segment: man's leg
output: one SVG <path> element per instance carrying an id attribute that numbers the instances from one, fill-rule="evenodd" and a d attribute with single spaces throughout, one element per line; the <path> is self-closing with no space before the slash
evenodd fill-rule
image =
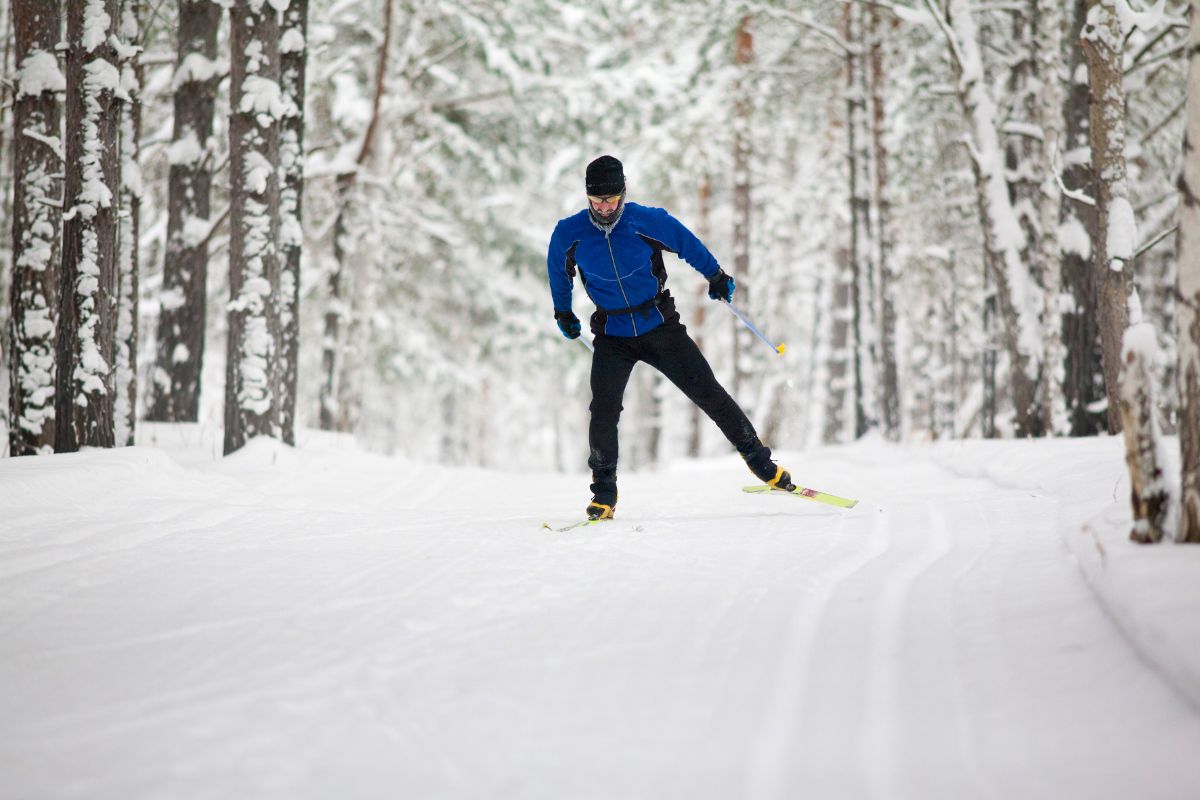
<path id="1" fill-rule="evenodd" d="M 597 336 L 594 342 L 595 351 L 593 356 L 591 374 L 592 399 L 590 409 L 589 441 L 590 451 L 588 462 L 593 474 L 592 492 L 597 502 L 612 507 L 617 498 L 616 473 L 618 457 L 618 423 L 622 407 L 623 395 L 633 367 L 638 360 L 631 347 L 619 337 Z"/>
<path id="2" fill-rule="evenodd" d="M 648 335 L 643 359 L 661 372 L 712 419 L 745 460 L 756 476 L 769 483 L 780 477 L 778 469 L 771 459 L 771 451 L 760 440 L 752 424 L 742 409 L 717 380 L 709 364 L 682 324 L 663 325 Z"/>

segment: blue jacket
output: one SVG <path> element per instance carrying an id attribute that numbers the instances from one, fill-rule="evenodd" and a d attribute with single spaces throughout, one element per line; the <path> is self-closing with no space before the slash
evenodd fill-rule
<path id="1" fill-rule="evenodd" d="M 548 249 L 547 265 L 553 303 L 556 311 L 572 310 L 573 278 L 577 269 L 586 292 L 598 309 L 591 322 L 593 333 L 627 337 L 642 335 L 679 316 L 665 287 L 667 277 L 662 257 L 664 251 L 677 254 L 706 278 L 713 278 L 721 268 L 715 258 L 693 233 L 664 210 L 626 202 L 620 218 L 608 233 L 594 224 L 587 209 L 560 221 L 553 232 Z"/>

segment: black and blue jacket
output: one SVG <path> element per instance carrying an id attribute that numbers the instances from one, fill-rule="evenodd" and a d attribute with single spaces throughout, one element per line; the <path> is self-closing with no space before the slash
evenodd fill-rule
<path id="1" fill-rule="evenodd" d="M 720 268 L 715 258 L 693 233 L 664 210 L 626 202 L 619 220 L 608 231 L 594 223 L 587 209 L 560 221 L 553 232 L 547 256 L 548 274 L 555 311 L 572 310 L 573 279 L 577 271 L 586 292 L 598 309 L 591 319 L 592 333 L 624 337 L 640 336 L 678 317 L 673 300 L 665 287 L 667 276 L 662 255 L 664 251 L 676 254 L 707 278 L 715 277 Z"/>

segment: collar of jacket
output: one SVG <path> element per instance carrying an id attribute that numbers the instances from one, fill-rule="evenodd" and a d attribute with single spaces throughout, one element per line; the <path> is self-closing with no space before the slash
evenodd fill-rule
<path id="1" fill-rule="evenodd" d="M 592 213 L 589 205 L 588 210 L 588 218 L 596 228 L 607 235 L 611 232 L 620 221 L 623 216 L 625 209 L 625 203 L 623 199 L 615 217 L 611 223 L 605 224 L 599 222 Z"/>

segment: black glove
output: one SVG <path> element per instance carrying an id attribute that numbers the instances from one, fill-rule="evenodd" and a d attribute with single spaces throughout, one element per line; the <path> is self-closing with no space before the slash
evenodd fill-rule
<path id="1" fill-rule="evenodd" d="M 554 316 L 561 331 L 564 336 L 569 339 L 575 339 L 579 337 L 581 333 L 581 323 L 577 316 L 571 311 L 560 311 L 556 310 Z"/>
<path id="2" fill-rule="evenodd" d="M 709 279 L 709 288 L 708 295 L 711 299 L 720 301 L 731 302 L 736 288 L 735 280 L 721 269 L 718 273 Z"/>

